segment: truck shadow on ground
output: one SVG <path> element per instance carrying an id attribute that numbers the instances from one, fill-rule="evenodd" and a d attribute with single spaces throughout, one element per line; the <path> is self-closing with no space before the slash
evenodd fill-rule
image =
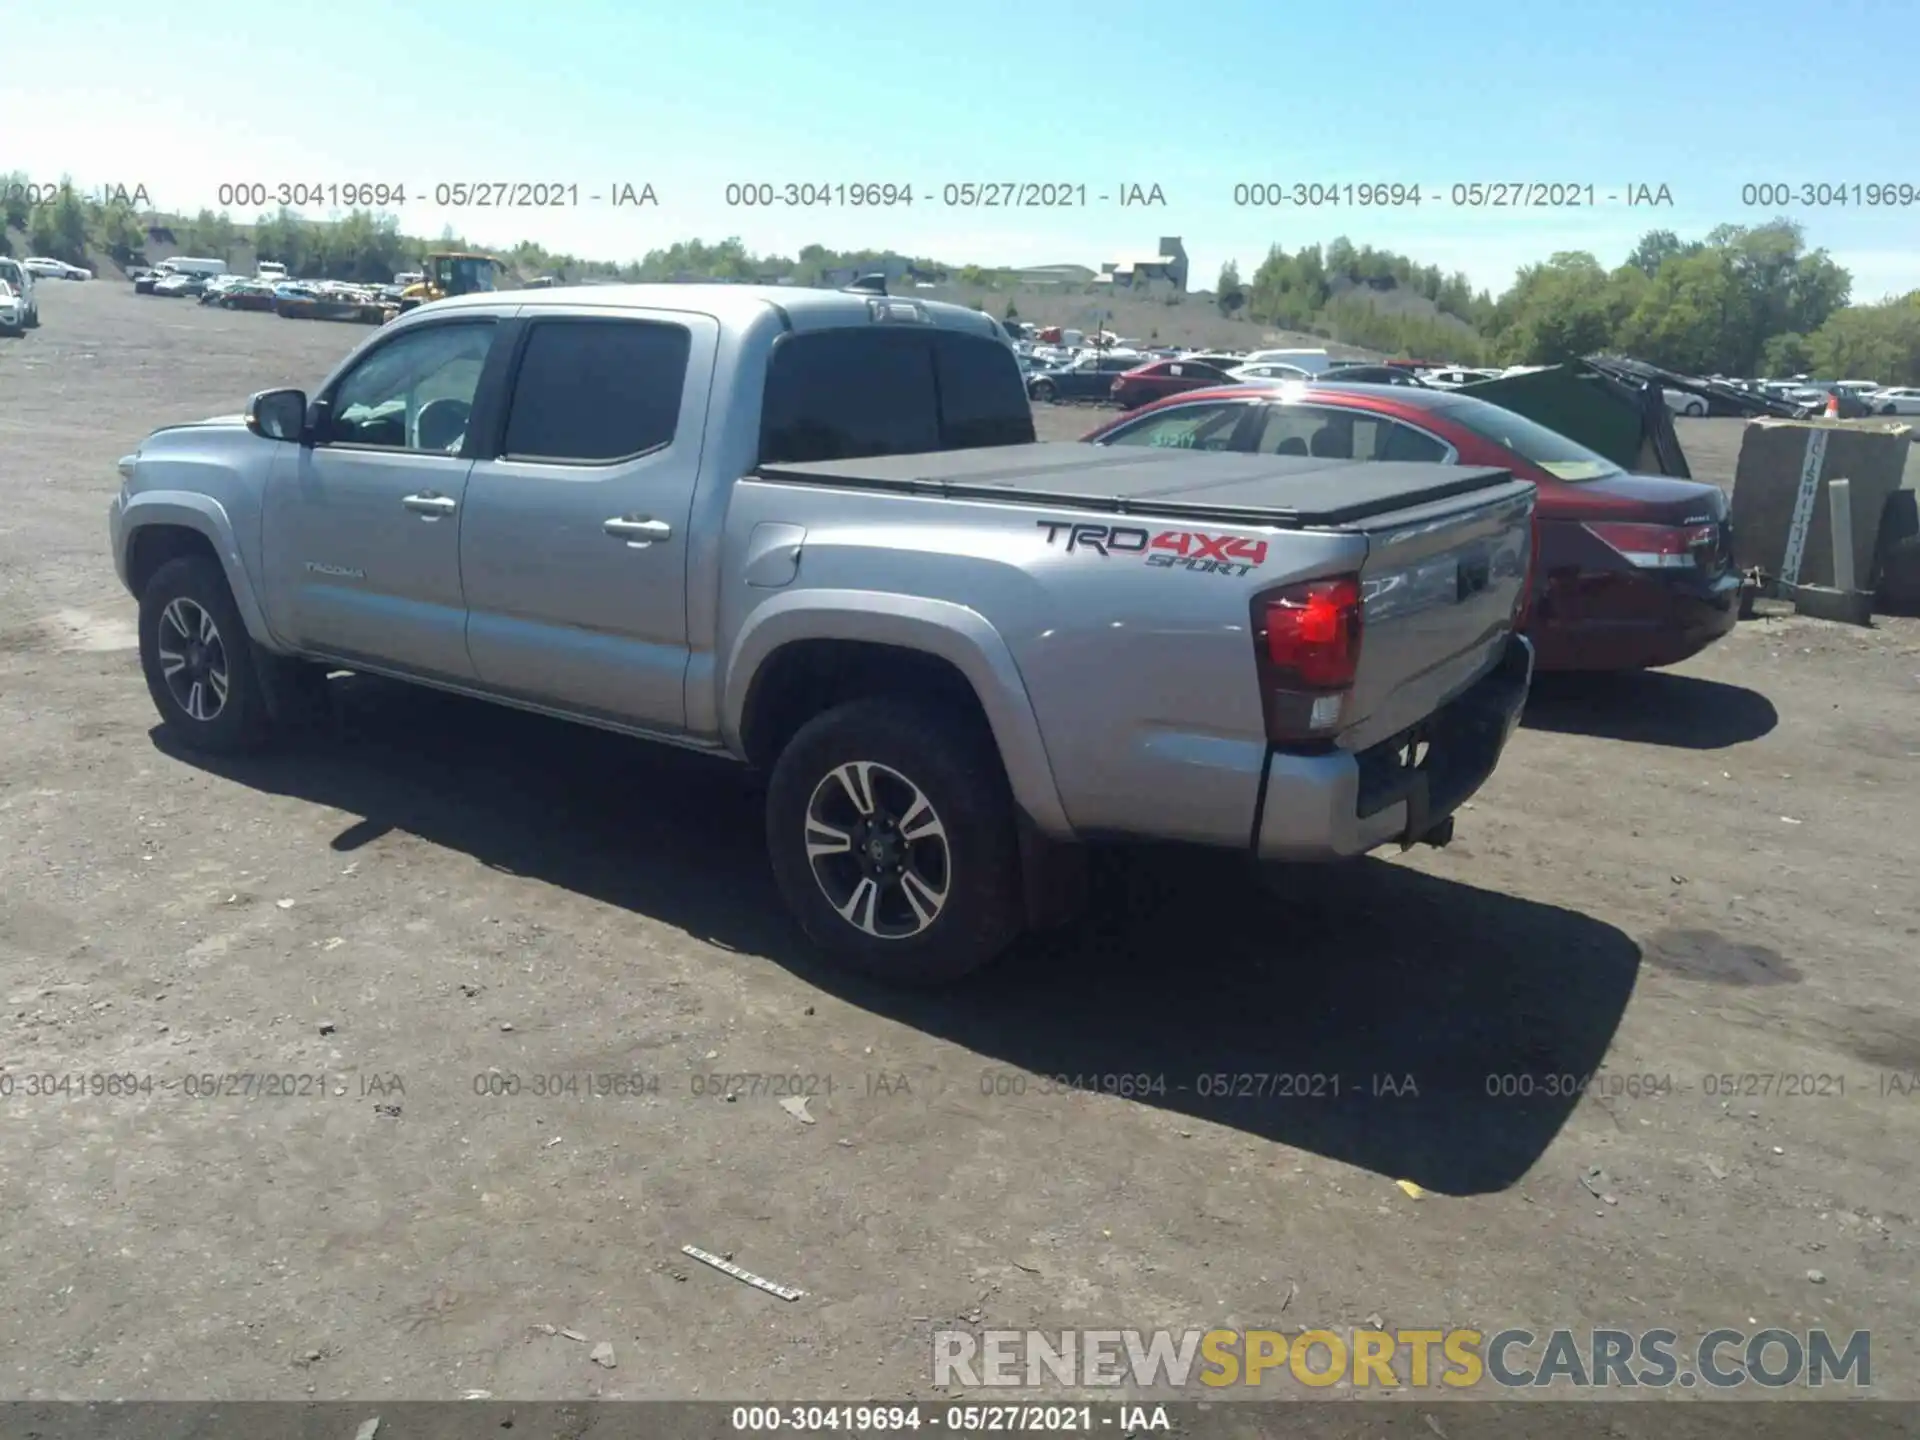
<path id="1" fill-rule="evenodd" d="M 1089 913 L 1069 930 L 1030 938 L 979 977 L 934 993 L 899 991 L 844 972 L 817 956 L 788 919 L 771 881 L 757 784 L 733 765 L 412 687 L 350 677 L 341 681 L 342 733 L 302 737 L 268 755 L 217 760 L 179 750 L 156 729 L 156 744 L 177 759 L 262 791 L 291 796 L 361 817 L 332 842 L 348 852 L 396 830 L 673 926 L 720 948 L 769 959 L 830 994 L 969 1050 L 946 1092 L 961 1112 L 1002 1103 L 1001 1090 L 1041 1095 L 1058 1077 L 1456 1195 L 1500 1190 L 1526 1174 L 1579 1102 L 1572 1081 L 1599 1071 L 1638 974 L 1639 948 L 1620 930 L 1578 913 L 1377 861 L 1280 877 L 1278 887 L 1261 887 L 1237 856 L 1169 847 L 1116 851 L 1097 865 Z"/>
<path id="2" fill-rule="evenodd" d="M 1552 673 L 1535 675 L 1523 719 L 1526 728 L 1687 749 L 1722 749 L 1760 738 L 1775 729 L 1779 714 L 1765 694 L 1736 685 L 1662 670 L 1619 673 Z"/>

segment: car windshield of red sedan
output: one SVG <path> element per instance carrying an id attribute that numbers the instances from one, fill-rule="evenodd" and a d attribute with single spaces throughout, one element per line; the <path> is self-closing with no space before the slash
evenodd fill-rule
<path id="1" fill-rule="evenodd" d="M 1434 412 L 1494 443 L 1507 448 L 1559 480 L 1570 482 L 1594 481 L 1624 473 L 1622 468 L 1598 453 L 1534 421 L 1497 405 L 1463 398 L 1436 408 Z"/>

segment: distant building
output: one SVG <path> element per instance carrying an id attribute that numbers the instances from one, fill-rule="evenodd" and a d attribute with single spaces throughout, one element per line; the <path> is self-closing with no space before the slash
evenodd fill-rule
<path id="1" fill-rule="evenodd" d="M 1013 268 L 1006 272 L 1017 284 L 1037 288 L 1079 288 L 1093 282 L 1097 274 L 1092 268 L 1077 264 L 1048 264 L 1036 266 Z"/>
<path id="2" fill-rule="evenodd" d="M 1179 293 L 1187 291 L 1189 260 L 1180 237 L 1162 237 L 1155 252 L 1148 255 L 1134 255 L 1103 263 L 1100 274 L 1092 283 L 1120 289 L 1170 288 Z"/>
<path id="3" fill-rule="evenodd" d="M 921 270 L 905 257 L 889 254 L 855 266 L 836 267 L 823 272 L 820 284 L 828 288 L 844 287 L 867 275 L 881 274 L 890 285 L 906 280 L 929 280 L 936 277 Z"/>

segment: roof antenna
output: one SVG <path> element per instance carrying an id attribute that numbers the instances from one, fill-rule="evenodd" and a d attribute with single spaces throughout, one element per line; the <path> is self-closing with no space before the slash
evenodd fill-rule
<path id="1" fill-rule="evenodd" d="M 872 273 L 858 278 L 844 287 L 846 292 L 882 296 L 888 295 L 885 275 L 881 273 Z"/>

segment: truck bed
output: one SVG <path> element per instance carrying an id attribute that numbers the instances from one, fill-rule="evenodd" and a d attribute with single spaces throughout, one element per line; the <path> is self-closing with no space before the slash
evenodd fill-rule
<path id="1" fill-rule="evenodd" d="M 763 466 L 755 474 L 765 481 L 1052 506 L 1112 513 L 1230 521 L 1293 529 L 1337 527 L 1514 482 L 1503 468 L 1350 460 L 1142 447 L 1103 447 L 1074 442 L 1046 442 L 1025 445 Z"/>

